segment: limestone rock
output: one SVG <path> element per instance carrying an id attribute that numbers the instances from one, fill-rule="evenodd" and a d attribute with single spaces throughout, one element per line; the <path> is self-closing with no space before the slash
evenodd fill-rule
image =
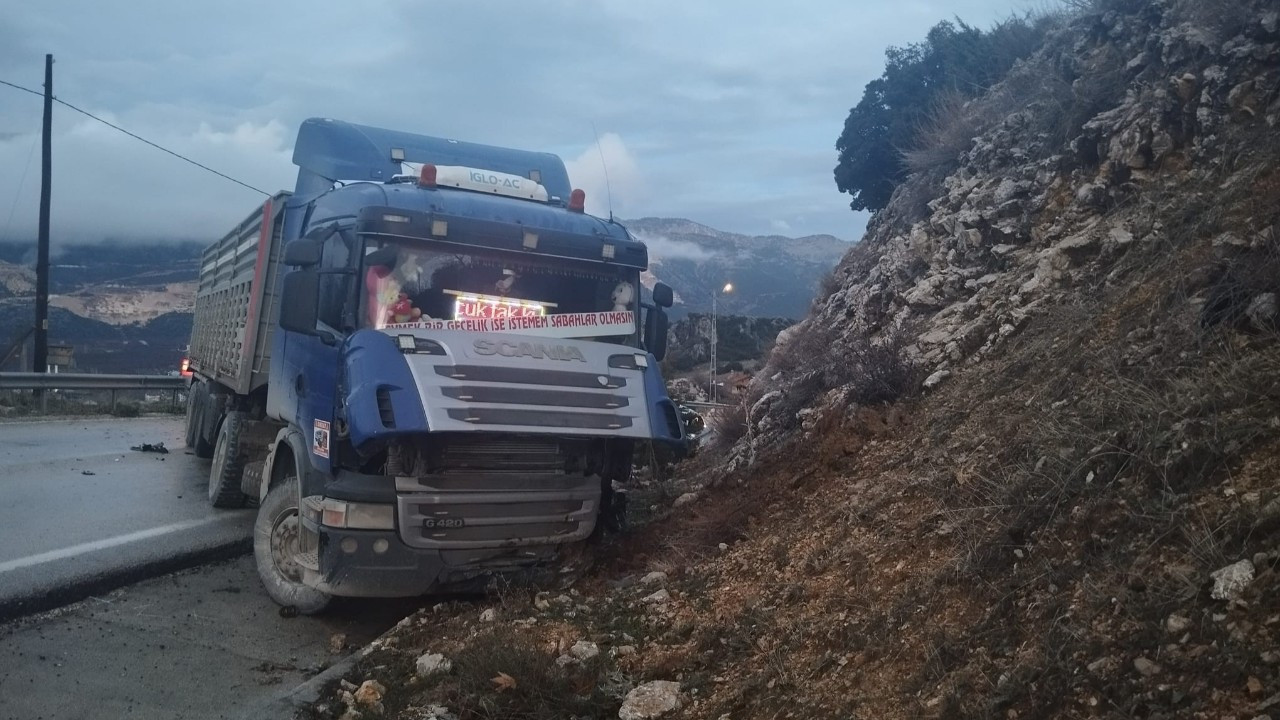
<path id="1" fill-rule="evenodd" d="M 1211 573 L 1214 584 L 1211 595 L 1214 599 L 1223 600 L 1236 600 L 1240 594 L 1254 579 L 1255 569 L 1253 564 L 1250 560 L 1244 559 Z"/>
<path id="2" fill-rule="evenodd" d="M 661 571 L 652 571 L 641 578 L 640 582 L 644 585 L 664 585 L 668 578 L 667 574 Z"/>
<path id="3" fill-rule="evenodd" d="M 1138 657 L 1133 662 L 1134 667 L 1138 672 L 1144 676 L 1149 677 L 1159 674 L 1163 668 L 1157 663 L 1145 657 Z"/>
<path id="4" fill-rule="evenodd" d="M 665 603 L 671 600 L 671 594 L 664 588 L 663 588 L 643 598 L 642 602 L 649 604 Z"/>
<path id="5" fill-rule="evenodd" d="M 493 608 L 488 608 L 481 613 L 479 618 L 481 622 L 485 622 L 487 623 L 497 621 L 497 611 Z"/>
<path id="6" fill-rule="evenodd" d="M 652 681 L 636 687 L 627 694 L 618 714 L 619 720 L 650 720 L 680 709 L 683 704 L 680 694 L 680 683 L 668 681 Z"/>
<path id="7" fill-rule="evenodd" d="M 383 710 L 381 701 L 386 692 L 385 686 L 375 680 L 370 679 L 364 681 L 354 693 L 353 698 L 357 704 L 369 708 L 373 713 L 381 714 Z"/>
<path id="8" fill-rule="evenodd" d="M 1165 625 L 1167 631 L 1172 634 L 1177 635 L 1183 633 L 1193 625 L 1192 620 L 1185 616 L 1174 613 L 1170 615 L 1166 618 Z"/>
<path id="9" fill-rule="evenodd" d="M 452 662 L 442 654 L 436 653 L 428 653 L 417 658 L 415 665 L 417 675 L 421 677 L 428 677 L 437 674 L 441 674 L 448 673 L 452 668 Z"/>
<path id="10" fill-rule="evenodd" d="M 673 507 L 681 507 L 697 501 L 698 497 L 697 493 L 690 492 L 682 494 L 675 499 L 673 503 Z"/>
<path id="11" fill-rule="evenodd" d="M 947 378 L 952 374 L 947 370 L 938 370 L 928 376 L 921 385 L 925 390 L 931 390 L 937 387 Z"/>
<path id="12" fill-rule="evenodd" d="M 569 650 L 569 654 L 581 661 L 587 661 L 599 656 L 600 652 L 598 645 L 590 641 L 580 640 L 573 645 Z"/>

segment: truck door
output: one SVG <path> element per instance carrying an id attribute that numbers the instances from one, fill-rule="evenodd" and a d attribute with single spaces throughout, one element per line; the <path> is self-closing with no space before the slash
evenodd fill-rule
<path id="1" fill-rule="evenodd" d="M 295 423 L 310 440 L 310 459 L 315 470 L 330 474 L 332 466 L 332 434 L 338 389 L 340 358 L 345 339 L 351 328 L 354 310 L 353 277 L 350 266 L 353 235 L 340 231 L 334 224 L 311 236 L 321 239 L 322 255 L 319 270 L 319 288 L 317 309 L 318 327 L 338 339 L 331 343 L 320 337 L 292 334 L 288 341 L 288 350 L 296 362 L 293 392 L 297 395 Z"/>

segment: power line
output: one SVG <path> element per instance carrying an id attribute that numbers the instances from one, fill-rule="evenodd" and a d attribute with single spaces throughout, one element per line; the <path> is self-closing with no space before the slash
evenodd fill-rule
<path id="1" fill-rule="evenodd" d="M 168 149 L 78 107 L 55 96 L 53 100 L 60 104 L 148 145 L 204 170 L 249 189 L 269 197 L 272 194 L 216 170 L 176 152 Z M 43 93 L 0 79 L 0 84 L 6 85 L 42 97 Z"/>
<path id="2" fill-rule="evenodd" d="M 15 196 L 8 219 L 5 225 L 4 233 L 0 235 L 0 239 L 7 238 L 20 199 L 25 182 L 25 178 L 29 169 L 30 163 L 39 140 L 38 136 L 32 142 L 22 174 L 19 181 Z"/>

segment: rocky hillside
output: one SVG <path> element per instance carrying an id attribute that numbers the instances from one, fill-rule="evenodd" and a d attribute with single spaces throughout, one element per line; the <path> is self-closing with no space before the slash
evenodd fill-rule
<path id="1" fill-rule="evenodd" d="M 734 291 L 719 298 L 719 309 L 722 313 L 758 317 L 780 317 L 799 318 L 805 315 L 822 282 L 848 248 L 848 244 L 832 236 L 824 235 L 791 238 L 780 236 L 749 236 L 724 232 L 684 219 L 643 218 L 624 222 L 630 231 L 649 246 L 652 277 L 670 284 L 676 291 L 678 301 L 673 311 L 678 318 L 689 312 L 708 313 L 712 308 L 712 294 L 721 290 L 728 281 L 734 285 Z"/>
<path id="2" fill-rule="evenodd" d="M 841 263 L 835 283 L 802 325 L 784 332 L 766 370 L 757 374 L 736 443 L 721 418 L 723 447 L 701 455 L 702 471 L 632 499 L 638 520 L 656 520 L 606 549 L 599 571 L 566 595 L 505 592 L 487 608 L 455 602 L 420 612 L 376 645 L 308 717 L 380 713 L 392 717 L 853 718 L 1263 718 L 1280 714 L 1280 337 L 1277 333 L 1280 258 L 1280 13 L 1271 1 L 1100 0 L 1077 3 L 1039 50 L 954 120 L 967 124 L 902 186 Z"/>

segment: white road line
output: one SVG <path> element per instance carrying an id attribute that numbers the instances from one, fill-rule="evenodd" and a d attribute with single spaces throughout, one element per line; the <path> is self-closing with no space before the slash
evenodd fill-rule
<path id="1" fill-rule="evenodd" d="M 0 563 L 0 573 L 71 557 L 82 554 L 126 544 L 225 520 L 225 516 L 215 516 L 181 522 L 86 543 Z"/>

